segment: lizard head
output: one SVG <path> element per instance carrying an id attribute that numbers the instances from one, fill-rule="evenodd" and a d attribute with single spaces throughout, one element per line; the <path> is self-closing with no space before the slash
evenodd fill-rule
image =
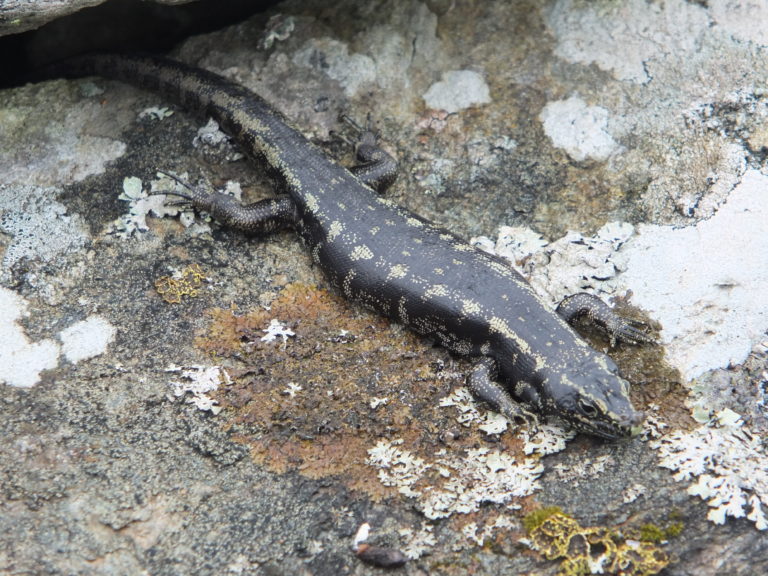
<path id="1" fill-rule="evenodd" d="M 537 375 L 536 382 L 520 395 L 523 400 L 530 403 L 544 413 L 556 416 L 567 422 L 580 432 L 611 440 L 632 436 L 636 432 L 644 417 L 643 413 L 635 410 L 629 396 L 629 383 L 618 375 L 618 368 L 607 356 L 597 355 L 584 360 L 581 366 L 569 366 L 568 370 L 545 370 Z"/>

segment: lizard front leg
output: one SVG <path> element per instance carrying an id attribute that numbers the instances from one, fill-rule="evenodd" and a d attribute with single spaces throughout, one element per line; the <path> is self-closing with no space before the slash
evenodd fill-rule
<path id="1" fill-rule="evenodd" d="M 538 420 L 537 416 L 523 407 L 520 403 L 516 402 L 505 388 L 493 379 L 497 376 L 497 366 L 494 359 L 487 357 L 482 357 L 476 364 L 468 379 L 468 385 L 470 389 L 478 398 L 487 402 L 493 409 L 506 417 L 511 423 L 518 425 L 522 423 L 527 424 L 533 434 L 538 428 Z"/>
<path id="2" fill-rule="evenodd" d="M 619 316 L 602 300 L 596 296 L 586 293 L 580 293 L 565 297 L 557 307 L 556 312 L 569 323 L 573 324 L 578 318 L 585 317 L 610 338 L 611 346 L 615 345 L 618 340 L 632 344 L 653 344 L 657 341 L 644 332 L 633 327 L 629 321 Z"/>

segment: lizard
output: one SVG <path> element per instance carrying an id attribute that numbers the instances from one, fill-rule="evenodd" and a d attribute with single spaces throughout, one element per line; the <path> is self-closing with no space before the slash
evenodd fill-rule
<path id="1" fill-rule="evenodd" d="M 230 196 L 188 185 L 187 192 L 176 192 L 198 209 L 207 211 L 221 224 L 247 233 L 262 235 L 289 227 L 295 229 L 331 285 L 347 297 L 435 341 L 454 353 L 476 359 L 467 380 L 472 392 L 514 423 L 529 423 L 534 430 L 539 416 L 556 416 L 581 432 L 611 440 L 632 436 L 644 418 L 634 407 L 629 396 L 630 384 L 621 376 L 615 363 L 605 354 L 594 349 L 570 326 L 576 318 L 586 315 L 615 339 L 638 344 L 654 340 L 620 317 L 600 299 L 584 292 L 565 298 L 555 310 L 542 300 L 520 273 L 505 260 L 476 248 L 455 234 L 432 223 L 381 195 L 394 181 L 398 162 L 378 145 L 378 135 L 362 129 L 355 149 L 359 164 L 348 169 L 328 157 L 324 151 L 309 141 L 285 116 L 256 93 L 218 74 L 159 56 L 104 54 L 80 56 L 55 66 L 55 75 L 72 78 L 94 75 L 125 82 L 156 92 L 191 112 L 212 117 L 250 159 L 267 170 L 280 194 L 251 204 L 242 204 Z"/>

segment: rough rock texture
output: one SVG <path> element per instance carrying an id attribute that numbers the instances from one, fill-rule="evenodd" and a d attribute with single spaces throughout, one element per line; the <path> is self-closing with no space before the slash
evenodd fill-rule
<path id="1" fill-rule="evenodd" d="M 159 169 L 254 200 L 271 194 L 269 185 L 205 119 L 188 116 L 155 95 L 103 79 L 58 80 L 0 92 L 0 381 L 0 572 L 71 574 L 379 574 L 369 563 L 408 556 L 407 574 L 552 574 L 584 559 L 530 551 L 524 531 L 541 525 L 534 508 L 556 505 L 577 520 L 562 523 L 582 534 L 619 534 L 622 546 L 585 564 L 597 568 L 634 549 L 638 574 L 667 563 L 667 575 L 768 573 L 766 452 L 768 363 L 764 287 L 768 132 L 766 9 L 759 3 L 552 0 L 548 2 L 293 2 L 237 25 L 183 42 L 172 55 L 231 77 L 262 93 L 340 162 L 352 162 L 348 148 L 330 135 L 342 111 L 362 121 L 369 112 L 403 170 L 389 197 L 467 237 L 485 235 L 480 244 L 510 256 L 552 299 L 573 288 L 613 296 L 631 314 L 661 322 L 660 347 L 611 351 L 633 387 L 633 401 L 648 414 L 645 435 L 617 445 L 563 434 L 554 421 L 537 437 L 510 428 L 470 400 L 462 386 L 469 364 L 332 295 L 291 232 L 264 239 L 244 237 L 176 207 L 163 207 L 148 193 L 170 184 Z M 362 522 L 371 524 L 370 548 L 352 540 Z"/>
<path id="2" fill-rule="evenodd" d="M 89 7 L 102 4 L 107 0 L 47 0 L 43 2 L 32 0 L 4 0 L 0 6 L 0 36 L 19 33 L 38 28 L 47 23 Z M 172 5 L 188 3 L 195 0 L 152 0 L 156 3 Z"/>

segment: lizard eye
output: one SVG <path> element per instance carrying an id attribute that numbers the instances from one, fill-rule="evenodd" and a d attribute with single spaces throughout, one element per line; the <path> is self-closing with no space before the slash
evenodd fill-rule
<path id="1" fill-rule="evenodd" d="M 598 409 L 595 405 L 588 401 L 583 399 L 578 399 L 578 405 L 579 409 L 589 418 L 593 418 L 598 416 Z"/>

